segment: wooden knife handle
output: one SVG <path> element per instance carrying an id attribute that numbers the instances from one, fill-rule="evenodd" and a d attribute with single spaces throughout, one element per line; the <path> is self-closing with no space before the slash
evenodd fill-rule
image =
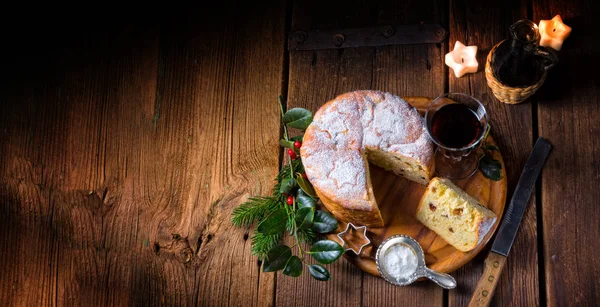
<path id="1" fill-rule="evenodd" d="M 468 306 L 472 307 L 479 306 L 489 306 L 499 279 L 506 262 L 506 257 L 502 255 L 492 252 L 490 252 L 484 263 L 484 267 L 483 274 L 477 284 L 476 289 L 470 301 Z"/>

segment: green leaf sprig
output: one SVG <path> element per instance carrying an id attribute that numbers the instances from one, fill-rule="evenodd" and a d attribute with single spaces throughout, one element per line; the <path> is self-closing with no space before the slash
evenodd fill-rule
<path id="1" fill-rule="evenodd" d="M 496 145 L 487 144 L 487 140 L 489 133 L 491 129 L 487 129 L 486 133 L 483 139 L 482 144 L 480 147 L 481 152 L 479 160 L 479 167 L 485 177 L 495 181 L 498 181 L 502 179 L 501 172 L 502 166 L 501 162 L 493 158 L 493 151 L 499 151 L 499 149 Z"/>
<path id="2" fill-rule="evenodd" d="M 232 224 L 239 227 L 249 227 L 257 225 L 251 240 L 252 248 L 252 254 L 263 260 L 263 272 L 273 272 L 282 270 L 282 274 L 296 278 L 302 274 L 304 266 L 307 266 L 310 275 L 317 280 L 326 281 L 330 279 L 330 273 L 322 264 L 329 264 L 337 260 L 344 253 L 344 249 L 337 242 L 329 240 L 317 240 L 320 235 L 334 231 L 338 228 L 338 222 L 334 216 L 325 211 L 317 209 L 318 198 L 312 185 L 304 174 L 304 169 L 299 154 L 299 145 L 303 139 L 303 134 L 289 138 L 287 127 L 305 131 L 312 122 L 312 112 L 302 108 L 294 108 L 284 113 L 281 97 L 278 98 L 283 126 L 283 138 L 278 142 L 285 150 L 292 150 L 288 164 L 283 166 L 276 178 L 271 196 L 252 197 L 233 210 L 232 217 Z M 286 232 L 294 238 L 295 244 L 290 246 L 280 243 Z M 304 258 L 310 254 L 319 264 L 307 264 Z M 310 250 L 306 251 L 302 248 L 302 242 L 311 245 Z M 295 247 L 298 252 L 297 256 L 292 252 Z"/>

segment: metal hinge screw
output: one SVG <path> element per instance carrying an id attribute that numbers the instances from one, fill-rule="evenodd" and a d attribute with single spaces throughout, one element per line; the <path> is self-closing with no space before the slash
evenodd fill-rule
<path id="1" fill-rule="evenodd" d="M 340 33 L 333 35 L 333 41 L 334 45 L 338 46 L 338 47 L 342 45 L 343 44 L 345 40 L 345 36 L 342 34 L 338 34 Z"/>
<path id="2" fill-rule="evenodd" d="M 303 31 L 296 31 L 294 35 L 294 39 L 296 43 L 303 43 L 307 38 L 307 33 Z"/>
<path id="3" fill-rule="evenodd" d="M 384 37 L 390 37 L 394 35 L 395 33 L 395 29 L 393 27 L 389 26 L 385 28 L 382 33 Z"/>

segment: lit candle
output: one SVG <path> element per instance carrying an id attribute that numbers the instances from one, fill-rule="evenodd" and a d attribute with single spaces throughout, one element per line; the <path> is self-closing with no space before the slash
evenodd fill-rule
<path id="1" fill-rule="evenodd" d="M 541 20 L 538 27 L 541 37 L 540 42 L 540 46 L 549 47 L 558 51 L 561 50 L 564 40 L 570 35 L 571 31 L 571 27 L 564 24 L 560 15 L 556 15 L 555 17 L 550 20 Z"/>
<path id="2" fill-rule="evenodd" d="M 466 46 L 460 42 L 456 41 L 453 51 L 452 51 L 445 55 L 445 64 L 453 69 L 456 77 L 458 78 L 462 77 L 466 73 L 473 73 L 477 72 L 478 68 L 478 63 L 476 59 L 477 46 Z"/>

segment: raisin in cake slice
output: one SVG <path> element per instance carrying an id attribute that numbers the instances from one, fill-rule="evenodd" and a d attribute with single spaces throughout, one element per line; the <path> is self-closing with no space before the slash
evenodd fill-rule
<path id="1" fill-rule="evenodd" d="M 475 248 L 483 239 L 497 220 L 497 216 L 491 211 L 482 205 L 474 198 L 455 185 L 448 179 L 435 177 L 429 184 L 417 208 L 416 217 L 420 222 L 433 231 L 445 240 L 451 245 L 460 251 L 467 252 Z"/>

